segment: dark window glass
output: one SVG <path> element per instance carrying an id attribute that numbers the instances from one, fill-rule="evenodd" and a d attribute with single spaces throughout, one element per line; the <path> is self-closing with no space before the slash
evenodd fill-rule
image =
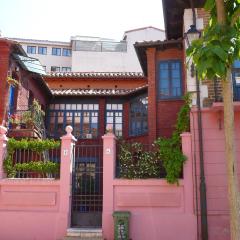
<path id="1" fill-rule="evenodd" d="M 61 48 L 52 48 L 52 55 L 61 56 Z"/>
<path id="2" fill-rule="evenodd" d="M 178 60 L 174 61 L 163 61 L 159 63 L 159 79 L 158 84 L 159 98 L 161 99 L 178 98 L 182 96 L 181 77 L 181 62 Z"/>
<path id="3" fill-rule="evenodd" d="M 111 125 L 113 130 L 113 131 L 117 137 L 121 137 L 122 136 L 123 128 L 123 118 L 122 120 L 123 114 L 123 104 L 107 104 L 106 107 L 106 126 L 109 125 L 107 126 Z"/>
<path id="4" fill-rule="evenodd" d="M 98 114 L 99 104 L 51 104 L 49 107 L 49 127 L 48 125 L 49 136 L 54 137 L 59 137 L 63 135 L 65 127 L 69 125 L 73 126 L 74 132 L 74 136 L 78 138 L 82 138 L 86 139 L 97 138 L 98 134 L 98 122 L 99 112 Z"/>
<path id="5" fill-rule="evenodd" d="M 36 54 L 36 46 L 27 46 L 27 53 L 32 54 Z"/>
<path id="6" fill-rule="evenodd" d="M 47 47 L 38 47 L 38 54 L 45 55 L 47 55 Z"/>
<path id="7" fill-rule="evenodd" d="M 63 50 L 62 55 L 65 56 L 71 56 L 71 49 L 63 48 Z"/>
<path id="8" fill-rule="evenodd" d="M 62 67 L 62 72 L 71 72 L 71 67 Z"/>
<path id="9" fill-rule="evenodd" d="M 148 120 L 147 122 L 148 114 L 148 100 L 147 96 L 141 96 L 134 99 L 130 102 L 130 130 L 129 135 L 132 136 L 136 136 L 146 134 L 148 131 Z"/>
<path id="10" fill-rule="evenodd" d="M 54 72 L 60 72 L 60 67 L 55 66 L 51 66 L 51 71 Z"/>

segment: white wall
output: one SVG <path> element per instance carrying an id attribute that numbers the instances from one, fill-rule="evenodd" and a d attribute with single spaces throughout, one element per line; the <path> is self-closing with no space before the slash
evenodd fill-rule
<path id="1" fill-rule="evenodd" d="M 192 92 L 194 93 L 192 97 L 192 105 L 196 105 L 197 104 L 196 99 L 196 76 L 192 77 L 191 76 L 190 65 L 191 67 L 191 62 L 187 57 L 186 62 L 188 63 L 188 67 L 186 76 L 187 82 L 187 90 L 188 92 Z M 192 25 L 193 24 L 192 9 L 185 9 L 184 14 L 184 32 L 186 32 L 190 29 L 190 25 Z M 202 106 L 203 99 L 208 97 L 208 89 L 207 85 L 204 85 L 200 83 L 200 92 L 201 104 Z M 198 30 L 202 30 L 203 28 L 203 19 L 197 17 L 196 25 Z M 185 40 L 185 48 L 187 48 L 187 45 Z M 197 15 L 197 11 L 196 9 L 196 13 Z"/>
<path id="2" fill-rule="evenodd" d="M 54 47 L 61 48 L 61 55 L 62 53 L 62 48 L 69 48 L 71 47 L 68 45 L 49 45 L 29 43 L 21 43 L 22 46 L 25 51 L 29 56 L 34 58 L 38 58 L 40 62 L 43 66 L 46 66 L 46 71 L 49 72 L 51 71 L 51 66 L 64 67 L 71 67 L 71 55 L 70 57 L 66 56 L 58 56 L 52 55 L 52 47 Z M 47 55 L 38 54 L 38 48 L 35 50 L 37 51 L 36 54 L 31 54 L 27 53 L 27 46 L 34 46 L 39 47 L 37 46 L 43 47 L 47 47 Z"/>
<path id="3" fill-rule="evenodd" d="M 142 70 L 133 45 L 136 42 L 148 41 L 153 40 L 153 41 L 158 40 L 165 40 L 165 32 L 154 28 L 145 28 L 143 29 L 126 32 L 124 36 L 126 37 L 127 45 L 127 52 L 101 52 L 79 51 L 72 51 L 72 71 L 92 71 L 99 72 L 97 71 L 103 72 L 107 71 L 108 72 L 142 72 Z"/>

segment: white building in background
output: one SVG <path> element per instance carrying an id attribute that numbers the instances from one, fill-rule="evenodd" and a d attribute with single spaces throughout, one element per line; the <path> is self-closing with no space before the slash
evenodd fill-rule
<path id="1" fill-rule="evenodd" d="M 70 71 L 77 72 L 142 72 L 133 44 L 136 42 L 156 40 L 165 40 L 165 31 L 151 26 L 142 28 L 126 31 L 121 41 L 116 41 L 112 39 L 94 37 L 76 36 L 71 37 L 71 41 L 67 42 L 40 40 L 29 39 L 11 38 L 11 39 L 19 42 L 30 57 L 38 58 L 47 71 L 45 72 L 66 72 Z"/>

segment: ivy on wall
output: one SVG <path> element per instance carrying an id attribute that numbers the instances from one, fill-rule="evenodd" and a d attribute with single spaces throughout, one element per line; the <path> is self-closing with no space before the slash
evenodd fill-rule
<path id="1" fill-rule="evenodd" d="M 130 144 L 121 144 L 120 149 L 119 157 L 120 167 L 120 178 L 134 179 L 155 178 L 165 177 L 168 183 L 172 184 L 177 183 L 181 175 L 184 162 L 186 161 L 186 157 L 183 155 L 181 145 L 181 138 L 180 134 L 184 132 L 189 131 L 190 121 L 189 115 L 190 111 L 190 94 L 186 94 L 184 97 L 185 103 L 181 108 L 178 114 L 177 121 L 174 132 L 170 138 L 158 138 L 153 145 L 152 150 L 148 151 L 144 151 L 143 145 L 138 143 Z"/>
<path id="2" fill-rule="evenodd" d="M 61 142 L 47 139 L 46 140 L 28 139 L 24 139 L 18 140 L 11 138 L 8 140 L 7 147 L 7 155 L 4 161 L 3 167 L 7 175 L 7 177 L 15 177 L 18 170 L 19 171 L 30 172 L 34 172 L 44 174 L 54 174 L 58 173 L 59 169 L 59 164 L 57 163 L 51 162 L 48 158 L 43 161 L 33 161 L 21 163 L 18 163 L 14 164 L 13 160 L 14 154 L 16 150 L 31 150 L 31 151 L 36 153 L 37 154 L 43 154 L 43 152 L 51 149 L 55 149 L 60 147 L 60 143 Z"/>

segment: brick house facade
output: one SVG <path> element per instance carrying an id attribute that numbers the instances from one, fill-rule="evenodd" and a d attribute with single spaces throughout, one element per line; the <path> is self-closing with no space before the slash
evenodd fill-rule
<path id="1" fill-rule="evenodd" d="M 41 74 L 42 69 L 40 63 L 35 59 L 28 58 L 26 54 L 22 48 L 18 43 L 4 38 L 0 38 L 0 103 L 0 123 L 5 122 L 9 116 L 10 112 L 13 112 L 23 110 L 28 110 L 28 108 L 31 104 L 34 99 L 38 100 L 44 110 L 45 109 L 51 96 L 51 93 L 43 78 Z M 9 85 L 7 80 L 8 76 L 14 79 L 19 83 L 14 87 Z"/>

